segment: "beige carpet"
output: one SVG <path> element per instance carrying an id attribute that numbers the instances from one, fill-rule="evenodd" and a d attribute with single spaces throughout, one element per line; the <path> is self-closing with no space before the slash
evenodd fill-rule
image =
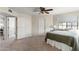
<path id="1" fill-rule="evenodd" d="M 3 51 L 59 51 L 57 48 L 53 47 L 52 47 L 45 42 L 44 41 L 45 37 L 43 36 L 32 36 L 34 37 L 30 37 L 16 40 L 1 40 L 0 43 L 0 50 Z"/>

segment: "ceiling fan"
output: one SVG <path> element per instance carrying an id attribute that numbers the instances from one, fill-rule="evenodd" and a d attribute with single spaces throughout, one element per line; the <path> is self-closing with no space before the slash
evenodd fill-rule
<path id="1" fill-rule="evenodd" d="M 49 14 L 49 11 L 53 11 L 53 9 L 47 9 L 43 7 L 40 7 L 40 13 L 45 14 L 43 13 Z"/>

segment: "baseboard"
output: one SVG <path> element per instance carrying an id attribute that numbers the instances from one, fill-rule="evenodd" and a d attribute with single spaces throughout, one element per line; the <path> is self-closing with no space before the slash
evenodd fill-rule
<path id="1" fill-rule="evenodd" d="M 33 35 L 31 34 L 25 34 L 23 35 L 18 37 L 17 39 L 22 39 L 27 37 L 31 37 Z"/>

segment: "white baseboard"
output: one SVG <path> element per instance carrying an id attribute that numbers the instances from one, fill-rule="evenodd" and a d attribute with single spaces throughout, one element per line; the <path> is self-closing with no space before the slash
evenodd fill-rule
<path id="1" fill-rule="evenodd" d="M 27 37 L 31 37 L 33 35 L 31 34 L 25 34 L 20 36 L 16 39 L 21 39 Z"/>

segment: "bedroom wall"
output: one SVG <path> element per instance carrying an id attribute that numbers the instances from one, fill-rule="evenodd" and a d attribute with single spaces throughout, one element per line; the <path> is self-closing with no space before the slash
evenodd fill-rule
<path id="1" fill-rule="evenodd" d="M 47 15 L 45 16 L 46 22 L 46 32 L 50 30 L 49 28 L 52 24 L 53 26 L 53 15 Z"/>
<path id="2" fill-rule="evenodd" d="M 38 17 L 36 16 L 32 16 L 32 35 L 37 35 L 39 33 L 38 30 L 39 26 L 38 28 Z"/>
<path id="3" fill-rule="evenodd" d="M 25 38 L 23 37 L 28 37 L 32 35 L 32 18 L 30 14 L 26 14 L 18 13 L 14 11 L 12 13 L 8 12 L 8 9 L 10 8 L 6 7 L 0 7 L 0 14 L 6 16 L 10 16 L 8 15 L 12 16 L 10 15 L 15 16 L 16 16 L 18 20 L 17 21 L 17 35 L 18 39 Z"/>
<path id="4" fill-rule="evenodd" d="M 32 35 L 39 35 L 44 33 L 45 32 L 49 31 L 49 25 L 50 27 L 53 23 L 53 15 L 33 15 L 32 18 Z"/>
<path id="5" fill-rule="evenodd" d="M 49 31 L 49 26 L 53 25 L 53 15 L 32 15 L 26 14 L 16 13 L 15 15 L 17 16 L 18 20 L 18 26 L 17 24 L 18 28 L 18 32 L 17 36 L 18 34 L 18 39 L 31 36 L 34 35 L 40 35 L 44 33 L 45 32 Z M 44 21 L 45 19 L 45 23 L 44 25 Z M 44 26 L 45 24 L 45 28 L 44 30 Z"/>
<path id="6" fill-rule="evenodd" d="M 23 37 L 28 37 L 32 35 L 32 20 L 31 15 L 23 14 L 19 14 L 17 15 L 18 21 L 17 20 L 18 24 L 17 26 L 18 28 L 17 32 L 18 30 L 18 34 L 16 35 L 18 35 L 18 39 L 25 38 Z"/>
<path id="7" fill-rule="evenodd" d="M 14 13 L 7 13 L 8 11 L 7 12 L 8 8 L 2 8 L 0 11 L 4 9 L 5 12 L 4 11 L 4 15 L 5 13 L 13 15 L 11 16 L 16 16 L 18 20 L 17 21 L 17 30 L 18 32 L 17 33 L 18 39 L 25 38 L 23 37 L 28 37 L 34 35 L 40 34 L 44 33 L 44 26 L 41 26 L 45 24 L 44 23 L 43 19 L 45 19 L 46 20 L 45 25 L 45 29 L 46 27 L 45 31 L 48 31 L 49 30 L 49 26 L 53 24 L 53 16 L 51 15 L 34 15 L 26 14 L 18 13 L 14 11 L 12 12 Z"/>

